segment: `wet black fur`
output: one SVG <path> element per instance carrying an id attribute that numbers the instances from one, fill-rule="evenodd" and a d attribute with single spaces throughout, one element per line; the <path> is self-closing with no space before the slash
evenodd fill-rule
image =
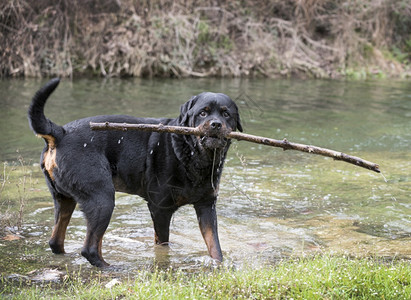
<path id="1" fill-rule="evenodd" d="M 192 204 L 196 210 L 201 230 L 211 256 L 221 262 L 222 256 L 218 239 L 215 206 L 221 173 L 230 141 L 220 138 L 187 136 L 163 133 L 153 133 L 134 131 L 91 131 L 89 122 L 139 123 L 190 126 L 202 125 L 209 130 L 210 135 L 217 136 L 223 131 L 242 130 L 237 105 L 225 94 L 203 93 L 193 97 L 181 106 L 179 118 L 173 119 L 138 118 L 124 115 L 112 115 L 96 116 L 73 121 L 63 126 L 58 125 L 44 117 L 44 107 L 47 99 L 59 83 L 59 79 L 53 79 L 37 92 L 33 98 L 28 112 L 30 125 L 34 132 L 45 139 L 46 144 L 41 156 L 41 164 L 55 204 L 55 227 L 49 244 L 54 253 L 64 253 L 64 237 L 66 228 L 76 204 L 80 205 L 87 221 L 87 236 L 81 253 L 91 264 L 102 267 L 107 265 L 102 256 L 101 249 L 101 242 L 111 217 L 115 203 L 115 190 L 139 195 L 146 200 L 153 220 L 157 244 L 166 244 L 169 240 L 169 228 L 172 215 L 181 205 Z M 46 161 L 54 156 L 55 166 L 48 171 Z"/>

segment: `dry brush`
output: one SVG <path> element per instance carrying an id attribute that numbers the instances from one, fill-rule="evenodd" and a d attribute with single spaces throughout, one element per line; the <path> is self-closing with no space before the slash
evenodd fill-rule
<path id="1" fill-rule="evenodd" d="M 200 77 L 207 76 L 285 76 L 336 77 L 345 75 L 349 70 L 365 68 L 368 73 L 382 72 L 389 75 L 400 75 L 409 64 L 411 48 L 411 3 L 405 0 L 357 1 L 270 0 L 259 1 L 257 6 L 254 1 L 181 1 L 158 0 L 154 1 L 110 0 L 61 0 L 57 2 L 50 0 L 5 0 L 0 3 L 0 76 L 68 76 L 79 75 L 122 76 Z"/>

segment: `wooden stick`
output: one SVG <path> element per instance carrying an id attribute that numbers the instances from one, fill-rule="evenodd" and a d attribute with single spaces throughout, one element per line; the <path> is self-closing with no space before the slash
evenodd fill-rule
<path id="1" fill-rule="evenodd" d="M 353 156 L 337 151 L 310 145 L 289 142 L 287 139 L 279 140 L 258 136 L 237 132 L 230 132 L 223 137 L 230 139 L 242 140 L 275 147 L 279 147 L 285 150 L 294 150 L 319 155 L 334 158 L 332 159 L 342 161 L 380 173 L 379 165 L 355 156 Z M 121 130 L 125 131 L 130 130 L 134 130 L 165 133 L 171 133 L 187 135 L 207 136 L 208 134 L 199 127 L 192 127 L 172 126 L 160 124 L 139 124 L 117 123 L 112 123 L 108 122 L 102 123 L 98 123 L 90 122 L 90 126 L 92 130 Z"/>

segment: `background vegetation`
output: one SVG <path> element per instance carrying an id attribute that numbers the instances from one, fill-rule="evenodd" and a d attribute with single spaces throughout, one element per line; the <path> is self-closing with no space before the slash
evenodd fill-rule
<path id="1" fill-rule="evenodd" d="M 0 2 L 0 77 L 19 76 L 71 76 L 82 75 L 164 77 L 205 76 L 298 76 L 302 77 L 379 76 L 408 76 L 411 57 L 411 2 L 407 0 L 268 0 L 261 1 L 191 0 L 163 0 L 145 1 L 123 0 L 6 0 Z"/>

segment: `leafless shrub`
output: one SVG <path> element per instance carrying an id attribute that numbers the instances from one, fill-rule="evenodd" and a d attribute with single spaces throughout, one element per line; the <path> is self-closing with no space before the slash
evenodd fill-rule
<path id="1" fill-rule="evenodd" d="M 0 76 L 72 76 L 76 74 L 98 74 L 104 76 L 250 76 L 286 76 L 295 75 L 317 77 L 335 77 L 343 73 L 345 69 L 358 67 L 375 68 L 389 74 L 399 74 L 402 69 L 401 64 L 385 53 L 395 47 L 403 56 L 403 63 L 410 59 L 407 49 L 411 48 L 411 39 L 409 35 L 411 24 L 411 3 L 405 0 L 343 0 L 339 1 L 323 0 L 277 0 L 253 1 L 185 1 L 81 0 L 62 0 L 57 2 L 49 0 L 8 0 L 0 2 Z"/>

